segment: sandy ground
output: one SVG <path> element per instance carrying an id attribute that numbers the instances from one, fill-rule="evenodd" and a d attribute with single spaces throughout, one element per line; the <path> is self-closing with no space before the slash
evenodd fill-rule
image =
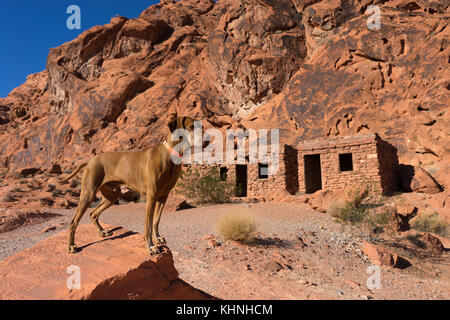
<path id="1" fill-rule="evenodd" d="M 313 210 L 305 204 L 281 204 L 231 204 L 202 207 L 175 212 L 165 212 L 162 217 L 160 230 L 173 253 L 176 267 L 180 274 L 180 278 L 197 288 L 221 299 L 448 299 L 450 292 L 449 263 L 448 252 L 438 257 L 431 257 L 426 261 L 421 257 L 406 256 L 414 265 L 403 270 L 381 267 L 381 288 L 369 290 L 366 284 L 370 274 L 366 271 L 372 264 L 361 252 L 362 238 L 355 229 L 340 224 L 327 215 Z M 51 235 L 67 229 L 75 210 L 49 210 L 60 215 L 54 218 L 38 224 L 23 227 L 0 235 L 0 260 L 5 258 Z M 249 246 L 222 240 L 215 229 L 220 215 L 233 207 L 247 207 L 256 214 L 258 225 L 258 240 Z M 136 232 L 143 232 L 145 216 L 143 203 L 131 203 L 110 208 L 99 219 L 110 225 L 119 225 Z M 215 236 L 220 245 L 212 248 L 204 238 L 210 234 Z M 89 215 L 85 214 L 81 223 L 90 223 Z M 44 233 L 47 228 L 54 229 Z"/>

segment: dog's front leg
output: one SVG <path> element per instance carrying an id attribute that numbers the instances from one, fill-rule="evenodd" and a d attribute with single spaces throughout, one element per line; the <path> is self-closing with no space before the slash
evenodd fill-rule
<path id="1" fill-rule="evenodd" d="M 145 238 L 147 248 L 150 254 L 151 255 L 160 253 L 160 249 L 154 245 L 152 237 L 152 230 L 154 214 L 156 202 L 156 188 L 149 188 L 146 196 L 147 200 L 146 205 L 146 213 Z"/>
<path id="2" fill-rule="evenodd" d="M 153 239 L 153 243 L 160 247 L 165 246 L 166 244 L 166 240 L 162 237 L 160 236 L 159 231 L 159 224 L 162 212 L 168 197 L 168 195 L 166 195 L 158 198 L 156 203 L 155 210 L 152 227 L 153 227 L 152 233 Z"/>

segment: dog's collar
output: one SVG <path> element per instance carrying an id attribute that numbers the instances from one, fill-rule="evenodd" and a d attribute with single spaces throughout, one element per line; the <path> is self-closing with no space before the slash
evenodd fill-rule
<path id="1" fill-rule="evenodd" d="M 173 149 L 168 143 L 165 137 L 163 139 L 163 144 L 166 149 L 173 155 L 179 158 L 181 158 L 183 157 L 183 153 L 180 153 Z"/>

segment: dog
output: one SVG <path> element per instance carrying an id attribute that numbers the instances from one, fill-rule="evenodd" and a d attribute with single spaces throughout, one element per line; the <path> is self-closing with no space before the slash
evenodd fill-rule
<path id="1" fill-rule="evenodd" d="M 195 119 L 188 117 L 181 117 L 173 116 L 168 124 L 171 133 L 159 145 L 138 151 L 120 152 L 109 152 L 98 155 L 88 161 L 81 164 L 63 181 L 67 181 L 74 177 L 79 171 L 83 169 L 79 203 L 75 215 L 70 224 L 69 232 L 68 250 L 70 254 L 78 251 L 75 241 L 75 232 L 80 220 L 93 201 L 97 192 L 101 191 L 102 199 L 98 205 L 90 214 L 92 222 L 97 228 L 101 237 L 111 236 L 111 232 L 104 230 L 98 221 L 101 213 L 114 204 L 120 196 L 120 186 L 124 185 L 141 194 L 146 194 L 146 215 L 144 239 L 150 255 L 160 253 L 167 241 L 159 235 L 159 225 L 161 214 L 169 194 L 177 182 L 182 170 L 182 163 L 177 164 L 173 161 L 173 157 L 181 159 L 182 155 L 174 150 L 176 145 L 178 150 L 185 147 L 179 144 L 186 140 L 181 138 L 176 141 L 172 141 L 172 133 L 177 129 L 185 129 L 193 137 Z"/>

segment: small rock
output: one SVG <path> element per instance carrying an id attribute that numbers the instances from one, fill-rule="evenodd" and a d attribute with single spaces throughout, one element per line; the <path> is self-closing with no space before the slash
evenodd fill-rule
<path id="1" fill-rule="evenodd" d="M 309 282 L 305 279 L 307 278 L 301 277 L 300 277 L 298 281 L 299 284 L 304 285 L 308 284 Z"/>
<path id="2" fill-rule="evenodd" d="M 53 163 L 51 169 L 50 167 L 49 173 L 54 174 L 62 174 L 61 166 L 59 164 L 55 163 Z"/>
<path id="3" fill-rule="evenodd" d="M 215 239 L 210 239 L 208 242 L 208 246 L 212 248 L 218 247 L 221 246 L 221 243 L 216 241 Z"/>
<path id="4" fill-rule="evenodd" d="M 268 271 L 276 273 L 283 269 L 282 265 L 279 263 L 273 260 L 265 264 L 264 268 Z"/>
<path id="5" fill-rule="evenodd" d="M 46 228 L 41 232 L 44 233 L 48 233 L 48 232 L 56 230 L 58 228 L 55 226 L 51 226 Z"/>
<path id="6" fill-rule="evenodd" d="M 49 198 L 43 198 L 39 199 L 39 200 L 42 205 L 48 206 L 52 206 L 54 204 L 54 200 L 53 200 Z"/>

